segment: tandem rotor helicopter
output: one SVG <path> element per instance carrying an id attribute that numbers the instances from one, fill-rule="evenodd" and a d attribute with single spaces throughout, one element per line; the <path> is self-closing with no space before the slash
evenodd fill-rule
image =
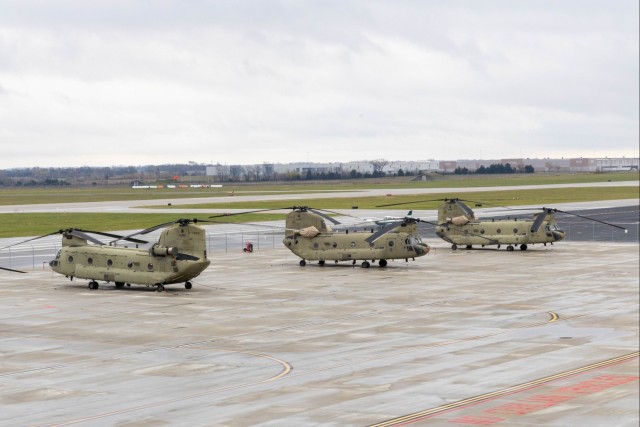
<path id="1" fill-rule="evenodd" d="M 316 209 L 305 206 L 294 206 L 276 209 L 267 209 L 229 214 L 224 216 L 276 210 L 292 209 L 286 216 L 283 245 L 300 258 L 299 265 L 304 267 L 308 261 L 316 261 L 323 266 L 327 261 L 342 262 L 351 262 L 354 266 L 357 261 L 362 261 L 361 267 L 368 268 L 377 260 L 379 267 L 385 267 L 390 259 L 405 259 L 405 261 L 426 255 L 430 249 L 417 233 L 416 225 L 421 219 L 411 217 L 397 218 L 378 231 L 338 231 L 331 228 L 327 221 L 335 225 L 341 223 L 323 212 L 336 213 L 331 211 Z"/>
<path id="2" fill-rule="evenodd" d="M 476 217 L 472 209 L 463 202 L 473 202 L 456 198 L 438 199 L 443 202 L 438 208 L 438 222 L 435 231 L 437 236 L 452 244 L 451 249 L 456 250 L 460 244 L 470 249 L 475 245 L 486 246 L 497 245 L 498 249 L 503 245 L 507 245 L 506 249 L 511 252 L 518 244 L 522 251 L 527 250 L 528 245 L 537 243 L 548 244 L 565 239 L 565 231 L 560 228 L 555 219 L 555 213 L 561 213 L 575 216 L 621 229 L 627 232 L 626 228 L 599 220 L 553 208 L 542 207 L 540 212 L 533 215 L 533 219 L 502 219 L 480 220 Z M 381 205 L 377 207 L 387 207 L 412 203 L 431 202 L 437 200 L 423 200 L 410 202 Z M 477 206 L 481 206 L 481 202 L 474 202 Z"/>
<path id="3" fill-rule="evenodd" d="M 207 256 L 204 229 L 196 225 L 198 219 L 181 219 L 154 226 L 127 236 L 72 228 L 60 230 L 1 248 L 4 249 L 30 241 L 57 234 L 62 234 L 62 247 L 49 264 L 54 271 L 72 280 L 76 278 L 89 279 L 88 289 L 98 289 L 99 285 L 97 281 L 114 282 L 117 289 L 129 284 L 155 286 L 157 291 L 163 291 L 166 285 L 184 282 L 185 289 L 193 288 L 190 280 L 198 276 L 211 263 Z M 132 237 L 146 234 L 164 227 L 157 242 L 148 249 L 117 247 L 111 244 L 121 240 L 144 244 L 149 242 Z M 115 239 L 108 246 L 89 234 L 103 235 Z"/>

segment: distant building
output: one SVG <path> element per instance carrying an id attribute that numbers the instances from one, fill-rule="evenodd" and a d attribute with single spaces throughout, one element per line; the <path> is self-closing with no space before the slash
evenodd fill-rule
<path id="1" fill-rule="evenodd" d="M 401 170 L 406 173 L 452 173 L 458 168 L 465 168 L 472 173 L 482 166 L 486 168 L 496 164 L 509 165 L 516 169 L 521 169 L 527 166 L 532 166 L 536 172 L 597 172 L 638 170 L 639 158 L 562 158 L 558 159 L 546 158 L 509 158 L 507 159 L 481 159 L 442 160 L 388 161 L 381 169 L 385 174 L 390 175 L 396 174 Z M 243 168 L 259 168 L 265 177 L 280 174 L 298 174 L 302 176 L 307 174 L 338 173 L 348 174 L 353 171 L 363 175 L 375 172 L 374 161 L 361 160 L 363 161 L 324 163 L 305 162 L 252 165 L 241 166 L 211 165 L 206 167 L 206 176 L 237 176 Z"/>

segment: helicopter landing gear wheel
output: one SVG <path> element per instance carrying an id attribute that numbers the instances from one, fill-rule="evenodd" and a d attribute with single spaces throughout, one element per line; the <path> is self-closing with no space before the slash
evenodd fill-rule
<path id="1" fill-rule="evenodd" d="M 526 244 L 521 244 L 520 247 L 521 251 L 526 251 L 528 247 L 527 246 Z"/>
<path id="2" fill-rule="evenodd" d="M 185 289 L 192 289 L 192 283 L 190 282 L 185 282 Z"/>
<path id="3" fill-rule="evenodd" d="M 306 262 L 303 258 L 302 260 L 300 260 L 299 264 L 302 268 L 303 267 L 306 265 Z"/>
<path id="4" fill-rule="evenodd" d="M 324 266 L 325 265 L 325 261 L 324 260 L 321 260 L 317 263 L 321 266 Z"/>
<path id="5" fill-rule="evenodd" d="M 164 292 L 165 290 L 165 289 L 164 285 L 160 284 L 157 284 L 156 287 L 156 291 L 159 292 Z"/>
<path id="6" fill-rule="evenodd" d="M 455 251 L 456 249 L 457 251 L 458 246 L 457 248 L 457 244 L 452 244 L 451 249 Z"/>
<path id="7" fill-rule="evenodd" d="M 95 281 L 90 281 L 88 285 L 88 288 L 92 290 L 98 289 L 99 288 L 99 284 Z"/>
<path id="8" fill-rule="evenodd" d="M 512 245 L 508 245 L 507 247 L 507 251 L 514 251 L 514 247 Z"/>
<path id="9" fill-rule="evenodd" d="M 364 261 L 364 263 L 363 261 L 361 265 L 362 267 L 363 268 L 368 268 L 370 267 L 370 263 L 368 261 Z"/>
<path id="10" fill-rule="evenodd" d="M 380 259 L 379 261 L 379 265 L 382 269 L 383 268 L 387 266 L 387 261 L 384 259 Z"/>

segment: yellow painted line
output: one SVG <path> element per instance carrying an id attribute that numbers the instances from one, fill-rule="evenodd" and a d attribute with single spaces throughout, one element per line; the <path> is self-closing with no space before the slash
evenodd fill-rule
<path id="1" fill-rule="evenodd" d="M 447 411 L 454 409 L 458 409 L 473 404 L 532 388 L 542 384 L 571 376 L 588 371 L 624 362 L 638 357 L 640 353 L 637 351 L 632 353 L 603 361 L 582 367 L 545 377 L 525 383 L 481 395 L 422 411 L 392 419 L 381 423 L 369 425 L 372 427 L 381 427 L 398 426 L 406 424 Z"/>

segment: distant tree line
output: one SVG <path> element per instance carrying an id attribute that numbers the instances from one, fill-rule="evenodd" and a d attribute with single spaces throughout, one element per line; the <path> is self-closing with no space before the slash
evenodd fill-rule
<path id="1" fill-rule="evenodd" d="M 467 167 L 459 167 L 454 170 L 454 174 L 460 175 L 471 174 L 504 174 L 527 173 L 535 173 L 534 167 L 530 165 L 526 165 L 520 168 L 513 168 L 509 162 L 504 164 L 491 164 L 490 166 L 486 167 L 483 165 L 478 168 L 474 171 L 470 171 Z"/>

